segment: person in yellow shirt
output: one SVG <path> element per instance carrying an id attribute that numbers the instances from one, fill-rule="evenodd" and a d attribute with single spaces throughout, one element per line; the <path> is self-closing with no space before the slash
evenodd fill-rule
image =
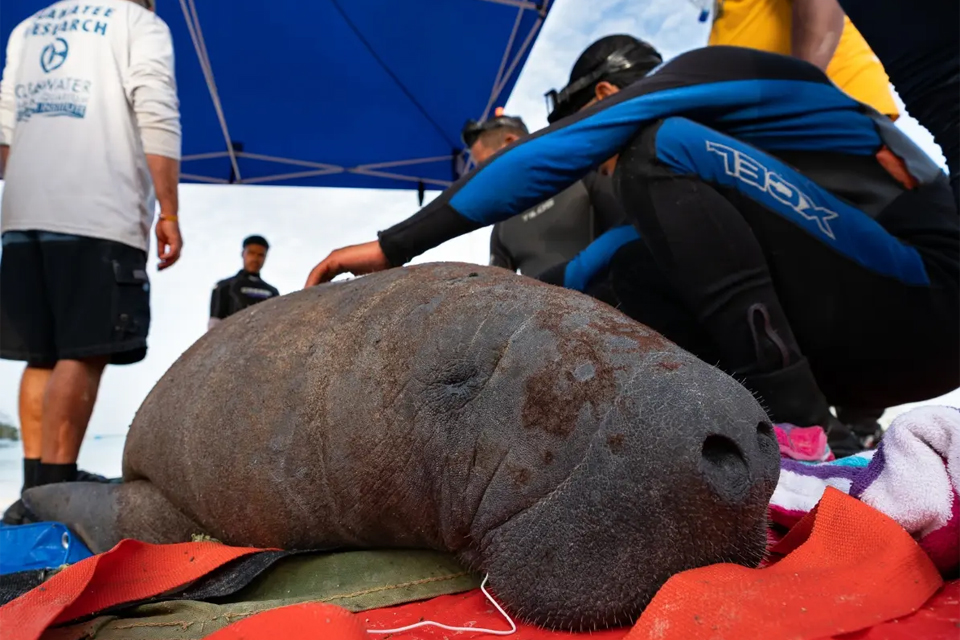
<path id="1" fill-rule="evenodd" d="M 837 42 L 835 50 L 826 44 L 831 38 L 804 38 L 799 30 L 828 30 L 831 25 L 819 25 L 815 19 L 816 0 L 804 2 L 794 2 L 790 0 L 716 0 L 714 18 L 708 45 L 730 45 L 795 56 L 812 62 L 825 71 L 834 84 L 855 99 L 869 105 L 893 119 L 899 115 L 886 71 L 860 33 L 844 15 L 842 32 L 831 40 Z M 809 46 L 820 47 L 818 52 L 803 49 Z"/>

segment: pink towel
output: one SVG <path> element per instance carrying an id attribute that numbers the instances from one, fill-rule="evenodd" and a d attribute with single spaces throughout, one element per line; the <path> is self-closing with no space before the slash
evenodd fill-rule
<path id="1" fill-rule="evenodd" d="M 775 425 L 774 429 L 779 445 L 781 455 L 796 460 L 818 462 L 822 462 L 835 459 L 834 455 L 828 448 L 826 435 L 822 427 L 799 427 L 786 423 Z"/>
<path id="2" fill-rule="evenodd" d="M 912 535 L 942 572 L 950 574 L 960 566 L 960 410 L 954 407 L 923 406 L 898 416 L 886 432 L 877 449 L 829 462 L 807 462 L 781 457 L 781 475 L 770 505 L 770 515 L 773 522 L 783 527 L 790 527 L 815 506 L 828 486 L 841 490 L 891 517 Z"/>

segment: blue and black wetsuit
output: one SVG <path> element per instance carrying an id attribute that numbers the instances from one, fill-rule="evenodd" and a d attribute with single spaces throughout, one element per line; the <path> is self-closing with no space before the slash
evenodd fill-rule
<path id="1" fill-rule="evenodd" d="M 395 266 L 451 238 L 514 215 L 562 189 L 610 157 L 619 156 L 615 177 L 630 226 L 609 231 L 563 269 L 564 285 L 584 291 L 603 269 L 640 274 L 645 260 L 659 269 L 650 284 L 621 274 L 621 309 L 740 378 L 764 399 L 774 420 L 822 425 L 827 407 L 821 388 L 832 403 L 877 407 L 930 398 L 960 385 L 960 226 L 955 202 L 943 171 L 886 118 L 842 93 L 816 67 L 789 57 L 733 47 L 712 47 L 683 54 L 613 96 L 502 151 L 411 218 L 380 234 L 381 248 Z M 665 317 L 684 316 L 691 336 L 677 338 L 676 325 L 649 311 L 660 304 L 673 306 Z"/>

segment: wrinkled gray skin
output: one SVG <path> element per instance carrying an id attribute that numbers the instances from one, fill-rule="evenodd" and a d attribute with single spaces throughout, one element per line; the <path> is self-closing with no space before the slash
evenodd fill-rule
<path id="1" fill-rule="evenodd" d="M 779 475 L 779 450 L 764 412 L 750 393 L 732 379 L 615 310 L 584 295 L 486 266 L 435 264 L 398 269 L 290 294 L 252 307 L 227 319 L 184 353 L 152 390 L 134 419 L 126 442 L 122 485 L 75 483 L 42 487 L 26 492 L 26 505 L 40 517 L 65 521 L 97 552 L 126 537 L 169 544 L 202 532 L 230 544 L 290 548 L 414 547 L 451 551 L 479 573 L 489 573 L 491 589 L 509 612 L 529 622 L 555 628 L 590 629 L 632 622 L 666 579 L 681 570 L 722 561 L 756 565 L 764 550 L 766 509 Z"/>

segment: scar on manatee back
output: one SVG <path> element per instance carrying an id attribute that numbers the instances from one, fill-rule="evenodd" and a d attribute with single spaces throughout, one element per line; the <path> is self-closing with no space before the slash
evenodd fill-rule
<path id="1" fill-rule="evenodd" d="M 615 454 L 622 452 L 624 441 L 624 434 L 611 434 L 607 439 L 607 444 L 611 452 Z"/>
<path id="2" fill-rule="evenodd" d="M 530 469 L 523 467 L 508 466 L 508 470 L 511 474 L 516 484 L 521 485 L 527 485 L 530 480 L 531 473 Z"/>
<path id="3" fill-rule="evenodd" d="M 640 352 L 647 353 L 665 351 L 673 345 L 662 336 L 650 329 L 628 318 L 616 318 L 606 314 L 593 317 L 588 326 L 603 334 L 627 338 L 635 342 Z"/>
<path id="4" fill-rule="evenodd" d="M 582 408 L 588 406 L 596 414 L 600 407 L 614 401 L 616 396 L 615 371 L 604 354 L 598 353 L 596 345 L 588 336 L 593 331 L 605 335 L 625 338 L 633 342 L 640 353 L 661 352 L 671 349 L 672 343 L 646 327 L 626 317 L 622 319 L 603 314 L 592 317 L 587 325 L 578 331 L 563 330 L 564 313 L 541 311 L 538 319 L 541 325 L 552 332 L 557 341 L 557 351 L 571 368 L 561 373 L 559 381 L 555 368 L 545 367 L 526 381 L 524 388 L 525 395 L 522 413 L 522 423 L 525 428 L 539 428 L 549 433 L 563 437 L 568 436 L 574 429 Z M 668 361 L 660 365 L 669 370 L 679 368 L 682 364 Z"/>
<path id="5" fill-rule="evenodd" d="M 528 379 L 524 385 L 524 399 L 521 417 L 524 428 L 539 428 L 549 433 L 563 437 L 568 436 L 575 427 L 583 407 L 589 407 L 595 417 L 599 417 L 600 408 L 614 401 L 616 397 L 616 386 L 614 370 L 606 359 L 596 352 L 595 347 L 579 336 L 559 334 L 557 348 L 571 368 L 558 375 L 553 366 L 546 365 Z"/>

